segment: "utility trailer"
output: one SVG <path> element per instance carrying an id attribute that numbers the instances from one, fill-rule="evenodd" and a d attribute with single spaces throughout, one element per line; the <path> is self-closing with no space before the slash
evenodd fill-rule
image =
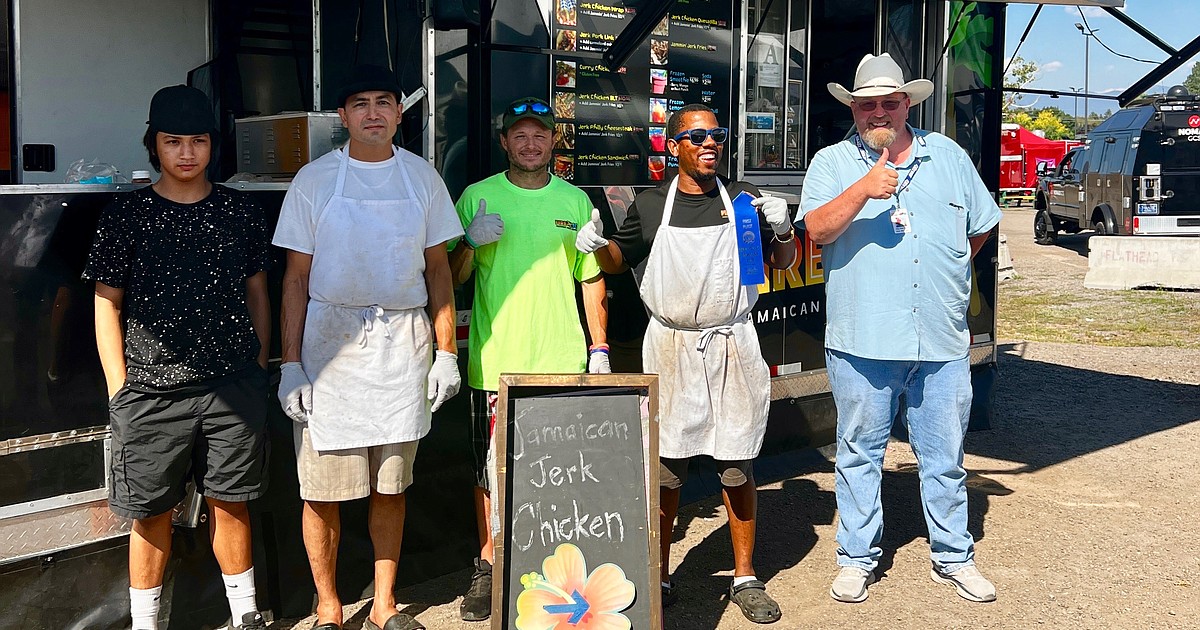
<path id="1" fill-rule="evenodd" d="M 670 112 L 690 101 L 707 102 L 732 129 L 722 171 L 797 200 L 806 166 L 817 150 L 843 138 L 851 124 L 849 112 L 825 91 L 827 81 L 847 82 L 863 53 L 888 51 L 911 76 L 925 76 L 938 86 L 934 97 L 912 110 L 912 124 L 954 137 L 972 155 L 990 188 L 997 190 L 1004 4 L 937 0 L 674 0 L 561 0 L 445 1 L 133 0 L 81 3 L 70 0 L 0 0 L 11 37 L 6 45 L 8 115 L 0 118 L 10 148 L 0 170 L 0 274 L 9 285 L 0 301 L 0 609 L 25 627 L 127 628 L 126 567 L 128 523 L 106 510 L 109 433 L 103 383 L 94 346 L 91 287 L 79 279 L 100 210 L 133 186 L 62 184 L 70 164 L 84 158 L 110 163 L 123 174 L 149 167 L 140 142 L 150 96 L 161 86 L 189 82 L 212 96 L 223 132 L 210 177 L 221 182 L 237 172 L 241 148 L 234 121 L 254 116 L 333 110 L 340 74 L 356 60 L 392 66 L 407 94 L 428 93 L 405 111 L 397 143 L 430 160 L 453 193 L 505 167 L 494 138 L 501 109 L 517 97 L 535 95 L 560 105 L 561 133 L 553 168 L 589 193 L 611 228 L 637 191 L 661 182 L 673 165 L 656 137 Z M 836 419 L 824 366 L 824 274 L 819 247 L 802 237 L 796 266 L 770 274 L 753 315 L 773 377 L 771 413 L 764 456 L 831 443 Z M 440 410 L 422 447 L 409 503 L 400 579 L 403 585 L 464 568 L 477 552 L 471 492 L 467 396 L 459 395 Z M 302 617 L 311 611 L 313 590 L 302 543 L 290 421 L 276 409 L 271 416 L 271 492 L 252 505 L 259 601 L 270 617 Z M 165 628 L 219 627 L 228 614 L 203 522 L 177 528 L 162 613 Z M 970 318 L 975 428 L 991 422 L 995 359 L 996 239 L 975 258 Z M 346 506 L 338 588 L 347 601 L 369 591 L 370 555 L 362 501 Z M 645 320 L 633 273 L 611 278 L 610 339 L 634 368 Z M 251 194 L 275 217 L 287 185 L 286 180 L 228 184 Z M 459 290 L 460 339 L 468 323 L 470 290 Z M 283 253 L 271 274 L 272 299 L 277 310 Z"/>

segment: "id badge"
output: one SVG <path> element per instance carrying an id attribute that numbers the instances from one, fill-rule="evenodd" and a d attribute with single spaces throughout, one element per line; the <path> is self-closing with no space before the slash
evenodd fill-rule
<path id="1" fill-rule="evenodd" d="M 892 208 L 891 219 L 894 231 L 898 234 L 905 234 L 911 231 L 909 215 L 907 211 L 904 207 L 898 205 Z"/>

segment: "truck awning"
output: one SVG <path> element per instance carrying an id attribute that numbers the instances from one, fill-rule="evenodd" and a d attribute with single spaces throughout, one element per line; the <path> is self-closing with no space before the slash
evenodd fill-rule
<path id="1" fill-rule="evenodd" d="M 1016 4 L 1043 4 L 1066 5 L 1123 8 L 1125 4 L 1125 0 L 977 0 L 983 2 L 1005 3 Z"/>

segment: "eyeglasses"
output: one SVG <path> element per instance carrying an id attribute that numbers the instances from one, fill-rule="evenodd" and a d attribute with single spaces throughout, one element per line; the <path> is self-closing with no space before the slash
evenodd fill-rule
<path id="1" fill-rule="evenodd" d="M 694 145 L 702 145 L 707 137 L 711 136 L 713 140 L 716 144 L 722 144 L 726 142 L 729 132 L 728 128 L 722 127 L 708 129 L 692 129 L 681 132 L 672 138 L 677 142 L 679 142 L 686 138 Z"/>
<path id="2" fill-rule="evenodd" d="M 886 100 L 881 102 L 873 101 L 853 101 L 859 110 L 867 113 L 874 112 L 878 106 L 882 106 L 885 111 L 896 111 L 902 105 L 902 101 L 898 100 Z"/>
<path id="3" fill-rule="evenodd" d="M 550 106 L 542 101 L 531 98 L 520 102 L 511 106 L 511 112 L 516 115 L 521 115 L 530 110 L 537 115 L 544 115 L 550 112 Z"/>

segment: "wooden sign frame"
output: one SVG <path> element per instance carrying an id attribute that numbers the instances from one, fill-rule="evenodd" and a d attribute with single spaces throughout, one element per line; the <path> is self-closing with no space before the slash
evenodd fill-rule
<path id="1" fill-rule="evenodd" d="M 557 393 L 584 392 L 605 389 L 636 389 L 640 398 L 647 398 L 648 421 L 642 429 L 649 435 L 643 450 L 644 464 L 647 468 L 646 493 L 649 570 L 650 583 L 639 585 L 649 596 L 650 630 L 662 630 L 661 584 L 661 535 L 659 523 L 658 396 L 658 375 L 636 374 L 502 374 L 499 379 L 499 395 L 496 407 L 495 438 L 495 452 L 490 455 L 496 459 L 497 487 L 493 489 L 491 500 L 498 503 L 492 512 L 499 515 L 500 527 L 494 542 L 491 630 L 505 630 L 505 611 L 508 601 L 504 586 L 507 579 L 507 540 L 509 535 L 508 502 L 508 472 L 507 467 L 509 443 L 508 427 L 510 395 L 511 388 L 535 388 L 553 390 Z M 517 397 L 534 397 L 544 394 Z"/>

